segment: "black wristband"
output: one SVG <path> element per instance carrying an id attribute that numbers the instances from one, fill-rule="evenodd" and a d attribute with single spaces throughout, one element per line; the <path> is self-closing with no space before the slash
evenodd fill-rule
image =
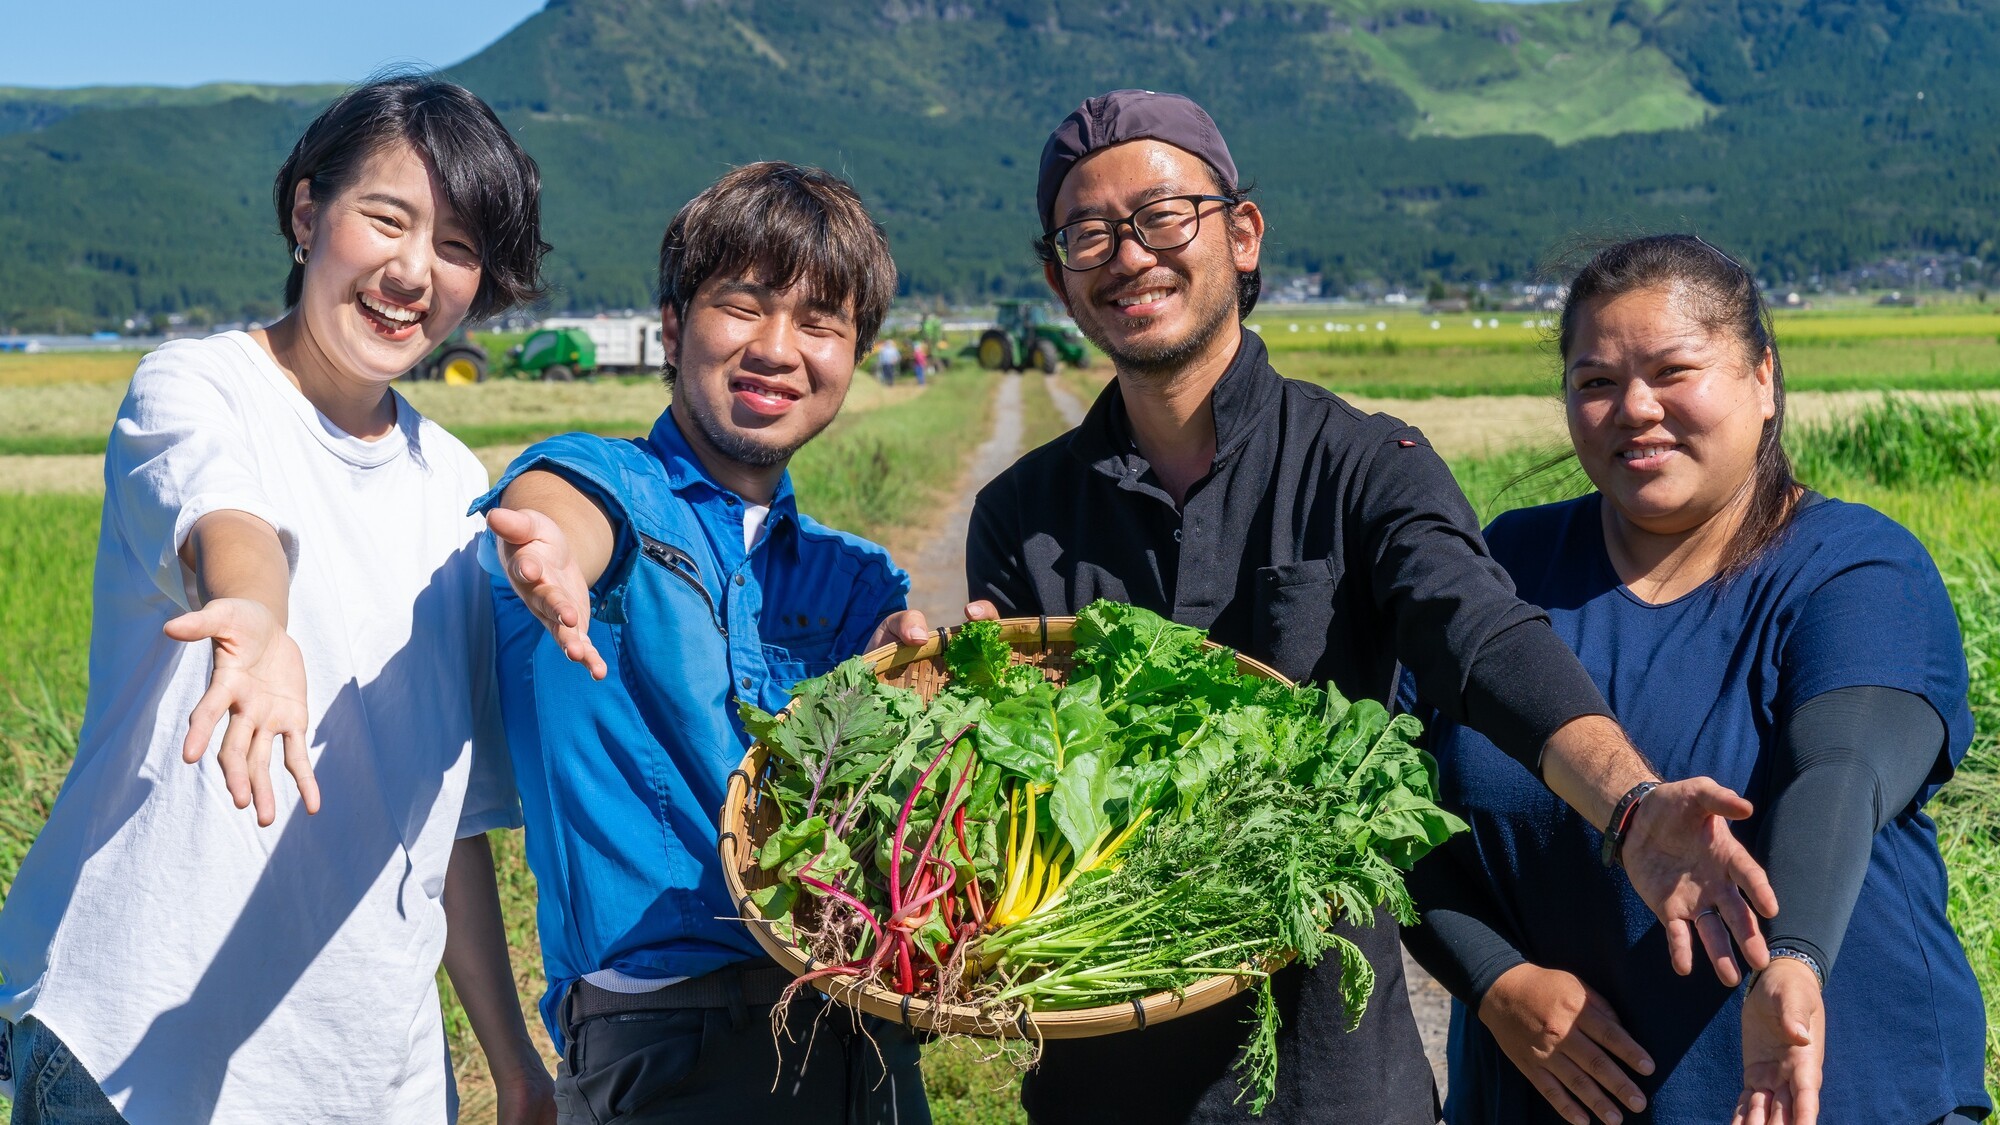
<path id="1" fill-rule="evenodd" d="M 1608 869 L 1620 866 L 1622 861 L 1622 849 L 1630 819 L 1639 802 L 1661 783 L 1657 781 L 1646 781 L 1635 786 L 1625 794 L 1616 805 L 1604 830 L 1600 854 L 1601 864 Z"/>

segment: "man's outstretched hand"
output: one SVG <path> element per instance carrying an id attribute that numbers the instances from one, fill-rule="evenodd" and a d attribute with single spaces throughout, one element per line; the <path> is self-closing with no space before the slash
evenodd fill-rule
<path id="1" fill-rule="evenodd" d="M 210 641 L 214 653 L 209 687 L 191 713 L 182 755 L 187 763 L 197 763 L 206 752 L 217 725 L 228 719 L 217 760 L 237 808 L 255 807 L 258 824 L 267 827 L 275 821 L 275 809 L 270 766 L 274 740 L 282 740 L 284 765 L 294 778 L 307 813 L 317 813 L 321 801 L 304 737 L 308 722 L 306 674 L 301 651 L 270 608 L 251 598 L 223 597 L 165 623 L 164 635 L 181 642 Z"/>
<path id="2" fill-rule="evenodd" d="M 495 508 L 487 513 L 487 525 L 495 536 L 501 563 L 512 588 L 530 611 L 547 629 L 568 659 L 585 667 L 594 680 L 604 679 L 609 669 L 589 637 L 590 605 L 589 586 L 561 528 L 549 517 L 537 511 Z"/>
<path id="3" fill-rule="evenodd" d="M 1665 926 L 1674 971 L 1685 976 L 1693 971 L 1693 940 L 1697 936 L 1720 981 L 1733 989 L 1743 978 L 1732 948 L 1732 937 L 1752 969 L 1763 969 L 1770 961 L 1756 915 L 1775 918 L 1779 903 L 1765 873 L 1730 829 L 1728 822 L 1750 816 L 1752 803 L 1707 777 L 1696 778 L 1663 783 L 1646 795 L 1634 811 L 1623 846 L 1621 862 L 1634 888 Z"/>

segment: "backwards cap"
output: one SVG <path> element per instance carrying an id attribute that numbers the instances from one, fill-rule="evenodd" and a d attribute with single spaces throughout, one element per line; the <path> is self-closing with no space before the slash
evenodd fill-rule
<path id="1" fill-rule="evenodd" d="M 1087 99 L 1053 131 L 1045 144 L 1040 163 L 1037 193 L 1038 213 L 1045 231 L 1052 227 L 1054 202 L 1064 179 L 1077 162 L 1097 150 L 1137 139 L 1149 139 L 1171 144 L 1203 159 L 1222 178 L 1224 190 L 1235 190 L 1238 180 L 1237 168 L 1213 120 L 1199 105 L 1184 96 L 1125 88 Z"/>

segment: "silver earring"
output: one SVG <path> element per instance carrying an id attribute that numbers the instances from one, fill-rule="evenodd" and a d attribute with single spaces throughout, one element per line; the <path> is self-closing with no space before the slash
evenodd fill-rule
<path id="1" fill-rule="evenodd" d="M 303 245 L 297 245 L 292 254 L 293 259 L 297 265 L 304 266 L 307 262 L 309 254 L 308 248 Z"/>

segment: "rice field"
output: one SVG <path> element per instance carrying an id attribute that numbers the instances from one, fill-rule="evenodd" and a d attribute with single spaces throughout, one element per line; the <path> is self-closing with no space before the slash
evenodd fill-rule
<path id="1" fill-rule="evenodd" d="M 1996 407 L 1958 402 L 1918 410 L 1898 403 L 1828 413 L 1791 442 L 1809 479 L 1823 490 L 1875 506 L 1909 526 L 1931 547 L 1952 584 L 1973 668 L 1980 738 L 1965 768 L 1934 807 L 1954 875 L 1952 913 L 1991 1002 L 2000 998 L 2000 556 L 2000 463 Z M 4 888 L 47 811 L 71 754 L 86 681 L 90 575 L 99 501 L 90 495 L 0 493 L 0 840 L 0 890 Z M 857 382 L 852 408 L 794 464 L 802 506 L 830 523 L 891 540 L 923 522 L 929 506 L 955 478 L 962 457 L 985 432 L 991 377 L 954 373 L 921 392 Z M 623 432 L 642 432 L 664 401 L 657 386 L 495 384 L 480 388 L 417 388 L 468 394 L 460 401 L 444 395 L 422 404 L 463 434 L 484 426 L 532 425 L 549 414 L 607 418 Z M 1011 1071 L 965 1050 L 934 1049 L 925 1062 L 940 1125 L 1019 1120 Z M 1456 451 L 1440 445 L 1483 514 L 1548 499 L 1579 486 L 1557 474 L 1506 487 L 1536 457 L 1532 447 Z M 542 985 L 533 925 L 533 888 L 516 833 L 495 835 L 517 974 L 530 1012 Z M 449 1005 L 450 1028 L 467 1096 L 465 1121 L 485 1121 L 490 1110 L 479 1057 L 458 1007 Z M 1024 390 L 1031 445 L 1061 429 L 1035 377 Z M 1108 371 L 1062 374 L 1066 386 L 1088 402 Z M 24 428 L 23 415 L 0 402 L 0 442 Z M 1990 1039 L 1989 1060 L 2000 1059 L 2000 1033 Z"/>

